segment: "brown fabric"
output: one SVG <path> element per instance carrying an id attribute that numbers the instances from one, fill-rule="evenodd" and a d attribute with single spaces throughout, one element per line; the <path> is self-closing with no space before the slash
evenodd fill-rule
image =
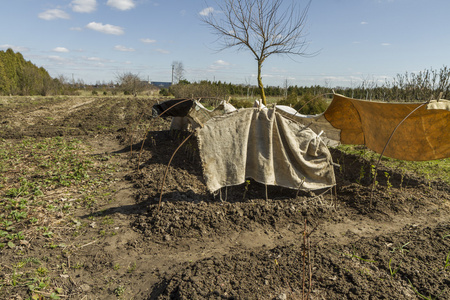
<path id="1" fill-rule="evenodd" d="M 381 153 L 394 129 L 406 116 L 420 105 L 416 103 L 411 104 L 375 102 L 358 100 L 335 94 L 332 102 L 324 114 L 325 118 L 336 128 L 341 129 L 341 143 L 363 145 L 376 152 Z M 384 153 L 385 156 L 403 160 L 420 161 L 440 159 L 450 157 L 450 130 L 449 126 L 450 116 L 450 111 L 443 109 L 427 109 L 427 105 L 423 105 L 401 124 L 393 136 Z"/>
<path id="2" fill-rule="evenodd" d="M 323 140 L 310 129 L 294 121 L 288 119 L 272 109 L 247 108 L 221 116 L 216 116 L 205 123 L 203 127 L 197 129 L 197 134 L 205 181 L 210 191 L 215 191 L 222 187 L 240 184 L 244 183 L 247 178 L 252 178 L 258 182 L 265 184 L 282 186 L 294 189 L 311 190 L 325 188 L 335 185 L 335 179 L 331 155 Z"/>

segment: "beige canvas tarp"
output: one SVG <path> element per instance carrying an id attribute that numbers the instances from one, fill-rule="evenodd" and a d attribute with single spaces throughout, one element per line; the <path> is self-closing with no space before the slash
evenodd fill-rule
<path id="1" fill-rule="evenodd" d="M 263 184 L 276 185 L 296 189 L 312 190 L 335 186 L 335 180 L 332 161 L 327 145 L 348 144 L 365 145 L 376 153 L 381 153 L 395 128 L 404 120 L 393 136 L 384 153 L 385 156 L 405 160 L 423 161 L 450 157 L 450 102 L 446 100 L 433 101 L 426 105 L 406 103 L 392 103 L 358 100 L 335 94 L 333 100 L 328 108 L 322 115 L 304 116 L 287 107 L 241 109 L 236 111 L 231 107 L 223 106 L 213 111 L 209 111 L 195 101 L 187 116 L 196 129 L 206 184 L 210 191 L 215 191 L 222 187 L 241 184 L 249 177 Z M 403 119 L 414 111 L 406 120 Z"/>
<path id="2" fill-rule="evenodd" d="M 295 189 L 312 190 L 335 186 L 335 179 L 331 155 L 327 147 L 321 138 L 311 130 L 300 124 L 283 116 L 273 109 L 248 108 L 239 110 L 222 116 L 217 116 L 204 123 L 202 127 L 197 129 L 197 135 L 206 184 L 210 191 L 215 191 L 222 187 L 241 184 L 248 178 L 252 178 L 258 182 L 270 185 L 276 185 Z"/>
<path id="3" fill-rule="evenodd" d="M 381 153 L 394 129 L 407 115 L 421 104 L 389 103 L 358 100 L 335 94 L 333 100 L 328 108 L 324 113 L 325 118 L 336 128 L 341 130 L 340 140 L 341 144 L 350 144 L 365 145 L 374 152 Z M 435 101 L 428 106 L 424 105 L 417 110 L 400 125 L 393 136 L 384 153 L 385 156 L 404 160 L 419 161 L 432 160 L 450 157 L 450 130 L 449 126 L 450 116 L 448 101 L 442 100 L 438 102 Z"/>
<path id="4" fill-rule="evenodd" d="M 309 128 L 319 135 L 319 133 L 327 146 L 335 147 L 340 144 L 340 136 L 341 130 L 338 129 L 332 126 L 328 120 L 324 116 L 324 114 L 310 115 L 303 115 L 298 113 L 294 108 L 288 106 L 278 105 L 276 107 L 278 112 L 289 118 L 290 118 Z"/>
<path id="5" fill-rule="evenodd" d="M 332 126 L 329 121 L 325 118 L 323 113 L 314 115 L 305 115 L 301 114 L 295 109 L 289 106 L 281 105 L 276 105 L 277 112 L 283 115 L 288 118 L 293 120 L 305 126 L 313 131 L 318 135 L 320 135 L 323 140 L 327 146 L 335 147 L 340 144 L 340 130 Z M 268 108 L 257 99 L 254 103 L 253 107 L 257 107 L 259 108 L 266 109 Z"/>

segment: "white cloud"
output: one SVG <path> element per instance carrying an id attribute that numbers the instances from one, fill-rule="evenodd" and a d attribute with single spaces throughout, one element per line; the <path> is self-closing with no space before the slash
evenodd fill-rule
<path id="1" fill-rule="evenodd" d="M 228 69 L 226 68 L 232 64 L 222 60 L 218 60 L 213 63 L 213 64 L 209 66 L 208 70 L 210 71 L 214 71 L 222 69 Z"/>
<path id="2" fill-rule="evenodd" d="M 57 47 L 55 48 L 51 51 L 62 53 L 66 53 L 70 52 L 67 48 L 63 47 Z"/>
<path id="3" fill-rule="evenodd" d="M 117 9 L 122 10 L 127 10 L 131 9 L 135 7 L 135 4 L 133 0 L 108 0 L 106 4 Z"/>
<path id="4" fill-rule="evenodd" d="M 157 52 L 158 52 L 162 54 L 167 54 L 171 53 L 167 50 L 158 48 L 158 49 L 153 50 Z"/>
<path id="5" fill-rule="evenodd" d="M 70 19 L 70 16 L 64 11 L 60 9 L 49 9 L 39 14 L 38 17 L 45 20 L 66 19 Z"/>
<path id="6" fill-rule="evenodd" d="M 151 39 L 147 38 L 141 38 L 140 41 L 144 43 L 156 43 L 156 40 Z"/>
<path id="7" fill-rule="evenodd" d="M 227 62 L 222 60 L 216 60 L 214 64 L 222 66 L 228 66 L 231 64 Z"/>
<path id="8" fill-rule="evenodd" d="M 363 21 L 359 24 L 363 25 L 367 25 L 369 23 L 365 21 Z"/>
<path id="9" fill-rule="evenodd" d="M 385 46 L 389 46 L 392 44 L 388 43 L 383 43 L 380 45 Z"/>
<path id="10" fill-rule="evenodd" d="M 108 24 L 104 24 L 95 22 L 92 22 L 87 25 L 86 24 L 86 28 L 97 31 L 103 33 L 107 34 L 120 35 L 124 34 L 124 29 L 118 26 Z"/>
<path id="11" fill-rule="evenodd" d="M 134 52 L 135 50 L 136 49 L 130 48 L 128 48 L 122 45 L 116 45 L 114 48 L 115 50 L 125 52 Z"/>
<path id="12" fill-rule="evenodd" d="M 29 51 L 29 48 L 28 48 L 21 46 L 16 46 L 8 44 L 2 44 L 4 45 L 0 45 L 0 49 L 7 50 L 9 48 L 11 48 L 13 51 L 18 52 L 24 52 Z"/>
<path id="13" fill-rule="evenodd" d="M 214 8 L 212 7 L 208 7 L 206 8 L 205 8 L 201 11 L 198 13 L 202 16 L 208 16 L 208 15 L 213 13 L 214 12 Z"/>
<path id="14" fill-rule="evenodd" d="M 73 0 L 71 3 L 72 10 L 75 12 L 82 13 L 90 13 L 96 10 L 97 4 L 96 0 Z"/>

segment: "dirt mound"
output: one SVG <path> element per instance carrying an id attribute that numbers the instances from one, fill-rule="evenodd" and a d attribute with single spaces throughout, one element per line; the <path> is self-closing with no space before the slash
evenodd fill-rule
<path id="1" fill-rule="evenodd" d="M 148 214 L 139 217 L 134 226 L 147 236 L 168 243 L 174 243 L 184 238 L 194 238 L 196 242 L 206 242 L 220 237 L 236 235 L 242 232 L 254 232 L 247 237 L 256 240 L 279 239 L 278 244 L 260 242 L 261 247 L 241 250 L 236 249 L 220 257 L 209 257 L 193 263 L 186 263 L 163 275 L 149 299 L 208 299 L 212 298 L 231 299 L 276 299 L 285 295 L 290 299 L 296 299 L 307 294 L 310 280 L 308 276 L 303 283 L 303 270 L 311 265 L 311 299 L 379 299 L 392 297 L 396 299 L 412 299 L 419 293 L 445 299 L 450 296 L 450 291 L 446 288 L 450 278 L 445 266 L 445 259 L 450 250 L 450 225 L 446 222 L 448 212 L 441 211 L 441 202 L 450 200 L 447 192 L 437 192 L 431 196 L 429 187 L 393 189 L 388 193 L 377 190 L 374 195 L 373 208 L 369 208 L 371 189 L 355 184 L 340 188 L 337 200 L 323 195 L 281 200 L 252 199 L 247 201 L 230 203 L 205 202 L 189 199 L 163 202 L 159 211 L 157 204 L 151 204 Z M 312 231 L 307 253 L 302 240 L 304 221 L 308 222 L 308 233 Z M 434 220 L 428 223 L 423 216 L 434 216 Z M 442 221 L 431 226 L 423 225 Z"/>
<path id="2" fill-rule="evenodd" d="M 193 263 L 185 263 L 177 273 L 161 281 L 149 299 L 209 299 L 213 298 L 228 299 L 283 299 L 283 295 L 290 299 L 298 299 L 309 294 L 312 299 L 415 299 L 418 293 L 434 299 L 448 299 L 450 295 L 449 289 L 450 277 L 443 264 L 450 245 L 450 238 L 444 238 L 450 231 L 449 224 L 441 224 L 433 228 L 409 225 L 403 228 L 401 233 L 396 233 L 387 237 L 380 236 L 356 240 L 352 245 L 342 245 L 321 241 L 306 253 L 302 247 L 301 238 L 294 244 L 255 251 L 247 250 L 217 258 L 209 258 Z M 309 274 L 309 264 L 303 260 L 304 256 L 311 265 L 311 277 L 307 277 L 303 283 L 304 274 Z"/>

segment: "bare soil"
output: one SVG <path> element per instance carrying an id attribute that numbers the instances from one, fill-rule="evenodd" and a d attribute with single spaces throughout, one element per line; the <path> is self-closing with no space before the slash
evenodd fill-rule
<path id="1" fill-rule="evenodd" d="M 47 248 L 48 240 L 40 236 L 25 241 L 13 249 L 6 247 L 0 249 L 0 299 L 40 299 L 55 297 L 66 299 L 351 299 L 450 299 L 450 186 L 438 181 L 432 181 L 383 166 L 378 171 L 376 188 L 371 188 L 370 163 L 331 148 L 335 162 L 341 166 L 336 168 L 337 187 L 328 191 L 300 192 L 269 185 L 266 193 L 264 185 L 251 181 L 244 185 L 226 188 L 215 196 L 207 192 L 203 179 L 195 138 L 191 138 L 175 155 L 168 171 L 160 204 L 160 188 L 169 160 L 187 133 L 169 133 L 169 120 L 151 118 L 151 107 L 156 101 L 142 98 L 62 97 L 58 98 L 3 98 L 0 105 L 0 141 L 18 142 L 27 137 L 38 139 L 57 136 L 67 139 L 75 137 L 89 147 L 86 155 L 105 157 L 107 162 L 116 164 L 116 171 L 108 177 L 109 201 L 97 201 L 92 207 L 79 207 L 47 224 L 53 232 L 52 243 L 64 246 Z M 34 293 L 26 283 L 13 285 L 13 267 L 25 257 L 39 259 L 48 269 L 49 289 Z M 58 287 L 58 295 L 50 293 Z M 4 187 L 0 194 L 4 198 Z"/>

